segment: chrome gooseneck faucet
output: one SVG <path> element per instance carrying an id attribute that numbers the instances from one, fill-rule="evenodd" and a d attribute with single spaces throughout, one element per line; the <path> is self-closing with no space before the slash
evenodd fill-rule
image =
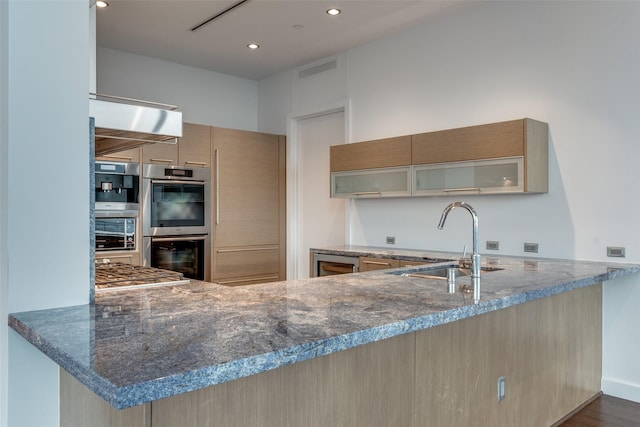
<path id="1" fill-rule="evenodd" d="M 444 210 L 442 214 L 438 225 L 438 229 L 442 230 L 444 226 L 448 213 L 453 209 L 459 207 L 465 208 L 472 215 L 473 225 L 473 251 L 471 260 L 472 266 L 472 271 L 471 278 L 473 286 L 474 302 L 475 304 L 479 303 L 480 297 L 480 279 L 481 263 L 479 251 L 478 232 L 478 218 L 474 209 L 468 204 L 464 202 L 454 202 L 447 206 Z"/>

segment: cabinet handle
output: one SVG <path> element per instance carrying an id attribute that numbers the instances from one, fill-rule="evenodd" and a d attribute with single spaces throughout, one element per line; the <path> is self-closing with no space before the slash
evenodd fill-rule
<path id="1" fill-rule="evenodd" d="M 103 156 L 103 157 L 111 159 L 117 159 L 121 160 L 132 161 L 133 159 L 133 157 L 120 156 L 108 155 Z"/>
<path id="2" fill-rule="evenodd" d="M 214 149 L 215 171 L 215 178 L 216 182 L 215 189 L 216 195 L 215 199 L 216 207 L 216 214 L 215 225 L 220 225 L 220 192 L 219 159 L 219 154 L 218 149 Z"/>
<path id="3" fill-rule="evenodd" d="M 364 265 L 365 264 L 378 265 L 383 265 L 390 266 L 392 265 L 388 262 L 381 262 L 371 261 L 363 260 Z"/>
<path id="4" fill-rule="evenodd" d="M 381 195 L 381 192 L 369 191 L 371 192 L 354 192 L 353 195 L 356 196 L 374 195 Z"/>
<path id="5" fill-rule="evenodd" d="M 475 191 L 480 192 L 480 188 L 478 187 L 466 187 L 461 188 L 454 188 L 442 189 L 443 192 L 450 192 L 469 191 Z"/>
<path id="6" fill-rule="evenodd" d="M 236 283 L 242 283 L 261 280 L 270 280 L 279 279 L 279 275 L 267 275 L 269 276 L 264 276 L 244 279 L 228 280 L 216 281 L 215 283 L 222 285 L 226 285 Z"/>
<path id="7" fill-rule="evenodd" d="M 219 253 L 230 253 L 245 252 L 256 251 L 273 250 L 277 250 L 280 248 L 277 246 L 268 246 L 266 247 L 244 248 L 222 249 L 217 249 L 216 252 Z"/>
<path id="8" fill-rule="evenodd" d="M 170 164 L 173 163 L 173 160 L 169 159 L 164 159 L 150 158 L 149 160 L 152 162 L 162 163 L 166 163 Z"/>
<path id="9" fill-rule="evenodd" d="M 188 165 L 205 166 L 206 166 L 206 163 L 204 162 L 188 161 L 186 161 L 184 162 L 185 166 Z"/>

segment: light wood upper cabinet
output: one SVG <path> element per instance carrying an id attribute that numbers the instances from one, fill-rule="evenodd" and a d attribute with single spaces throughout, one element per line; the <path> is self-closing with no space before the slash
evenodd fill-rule
<path id="1" fill-rule="evenodd" d="M 331 191 L 332 197 L 350 198 L 355 197 L 378 197 L 409 196 L 411 191 L 411 178 L 410 174 L 411 154 L 411 136 L 406 136 L 340 145 L 330 147 Z"/>
<path id="2" fill-rule="evenodd" d="M 178 165 L 186 167 L 211 167 L 211 126 L 199 125 L 200 124 L 183 123 L 183 137 L 179 138 L 178 147 Z"/>
<path id="3" fill-rule="evenodd" d="M 131 149 L 101 156 L 97 156 L 96 159 L 98 161 L 123 162 L 128 163 L 138 163 L 140 160 L 140 146 L 135 148 Z"/>
<path id="4" fill-rule="evenodd" d="M 394 138 L 341 145 L 331 147 L 331 183 L 332 197 L 357 198 L 362 197 L 421 196 L 454 194 L 543 193 L 548 191 L 548 124 L 527 118 L 515 120 L 419 134 Z"/>
<path id="5" fill-rule="evenodd" d="M 348 171 L 367 169 L 392 167 L 399 166 L 409 166 L 411 163 L 411 136 L 403 136 L 392 138 L 382 139 L 357 143 L 338 145 L 330 147 L 330 164 L 331 172 Z"/>
<path id="6" fill-rule="evenodd" d="M 147 144 L 142 147 L 142 155 L 143 163 L 159 164 L 188 167 L 211 167 L 211 126 L 188 123 L 183 123 L 183 136 L 178 139 L 178 144 L 160 143 Z"/>
<path id="7" fill-rule="evenodd" d="M 453 192 L 477 194 L 516 193 L 529 192 L 540 193 L 548 191 L 548 125 L 542 122 L 526 118 L 511 121 L 412 135 L 412 162 L 414 166 L 413 195 L 439 195 Z"/>
<path id="8" fill-rule="evenodd" d="M 178 144 L 162 143 L 154 143 L 150 144 L 145 144 L 142 148 L 142 163 L 147 164 L 153 164 L 176 165 L 178 164 Z"/>
<path id="9" fill-rule="evenodd" d="M 515 120 L 512 121 L 474 126 L 419 134 L 411 136 L 412 144 L 412 164 L 417 165 L 424 164 L 443 163 L 506 157 L 523 156 L 525 152 L 525 120 Z"/>

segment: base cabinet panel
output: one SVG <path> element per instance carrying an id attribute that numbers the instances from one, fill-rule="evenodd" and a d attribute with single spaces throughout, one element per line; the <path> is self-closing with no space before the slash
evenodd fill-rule
<path id="1" fill-rule="evenodd" d="M 213 261 L 213 270 L 215 273 L 215 282 L 221 284 L 231 286 L 260 283 L 281 280 L 280 273 L 280 249 L 278 245 L 273 246 L 257 247 L 248 247 L 214 248 Z"/>
<path id="2" fill-rule="evenodd" d="M 152 414 L 153 427 L 277 427 L 296 426 L 315 427 L 342 426 L 347 427 L 362 426 L 370 427 L 411 426 L 413 422 L 412 381 L 414 370 L 414 338 L 412 333 L 368 345 L 295 364 L 254 376 L 154 402 Z"/>
<path id="3" fill-rule="evenodd" d="M 145 404 L 122 410 L 115 409 L 111 405 L 88 389 L 64 370 L 60 368 L 60 427 L 151 427 L 151 403 Z"/>
<path id="4" fill-rule="evenodd" d="M 416 336 L 416 427 L 422 426 L 457 427 L 461 426 L 524 427 L 550 426 L 599 392 L 601 375 L 601 311 L 602 291 L 601 284 L 580 289 L 418 332 Z M 501 377 L 505 379 L 505 399 L 498 401 L 498 381 Z"/>

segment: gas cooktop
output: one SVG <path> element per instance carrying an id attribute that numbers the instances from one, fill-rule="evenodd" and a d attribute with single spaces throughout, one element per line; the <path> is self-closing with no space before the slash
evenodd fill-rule
<path id="1" fill-rule="evenodd" d="M 96 291 L 121 290 L 132 288 L 156 286 L 175 285 L 186 284 L 190 283 L 190 279 L 185 279 L 182 273 L 150 267 L 133 265 L 115 262 L 113 263 L 96 263 L 95 276 L 95 285 Z"/>

